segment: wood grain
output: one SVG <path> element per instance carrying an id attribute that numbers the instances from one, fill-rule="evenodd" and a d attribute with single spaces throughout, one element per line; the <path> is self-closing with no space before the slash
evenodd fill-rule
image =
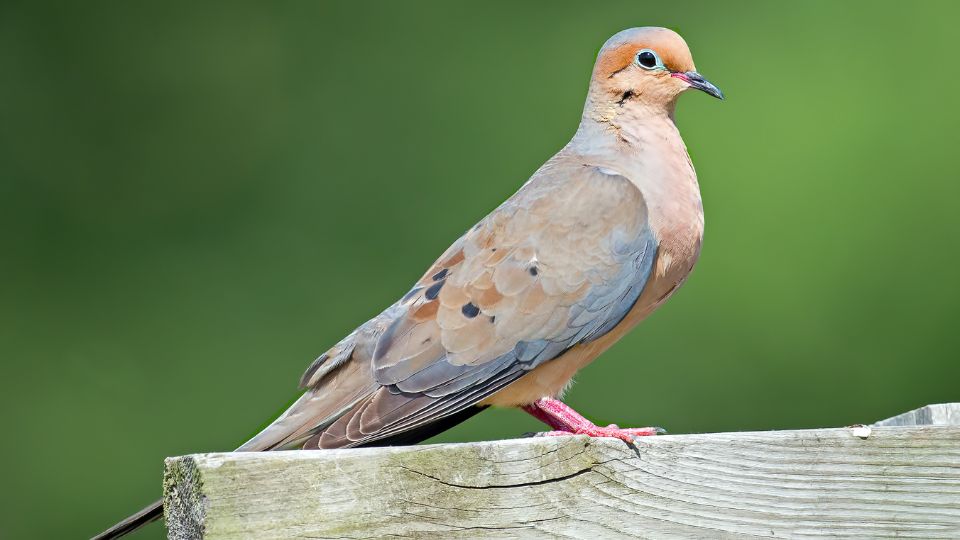
<path id="1" fill-rule="evenodd" d="M 617 440 L 580 437 L 536 438 L 478 443 L 353 450 L 199 454 L 166 460 L 165 507 L 170 539 L 282 538 L 353 539 L 384 538 L 769 538 L 844 537 L 960 538 L 960 426 L 877 427 L 854 432 L 854 428 L 645 437 L 633 448 Z"/>
<path id="2" fill-rule="evenodd" d="M 876 426 L 903 426 L 926 425 L 960 425 L 960 403 L 943 403 L 928 405 L 875 423 Z"/>

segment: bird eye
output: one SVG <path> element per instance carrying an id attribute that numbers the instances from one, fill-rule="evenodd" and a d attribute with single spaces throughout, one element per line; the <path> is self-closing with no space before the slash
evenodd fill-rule
<path id="1" fill-rule="evenodd" d="M 637 63 L 643 68 L 649 70 L 663 68 L 664 66 L 659 56 L 653 51 L 649 49 L 642 49 L 637 55 Z"/>

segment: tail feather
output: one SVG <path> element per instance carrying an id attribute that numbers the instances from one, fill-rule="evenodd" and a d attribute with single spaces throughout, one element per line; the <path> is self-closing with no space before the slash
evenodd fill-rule
<path id="1" fill-rule="evenodd" d="M 464 410 L 456 414 L 438 421 L 408 432 L 403 432 L 388 438 L 358 445 L 360 447 L 406 445 L 417 444 L 462 422 L 485 409 L 485 406 L 475 406 Z M 114 540 L 132 532 L 162 517 L 162 501 L 156 501 L 140 511 L 94 537 L 93 540 Z M 251 445 L 246 448 L 241 447 L 240 451 L 270 451 L 269 447 L 258 447 Z"/>
<path id="2" fill-rule="evenodd" d="M 311 367 L 304 379 L 313 385 L 276 420 L 237 450 L 242 452 L 279 450 L 299 447 L 309 438 L 324 429 L 364 398 L 379 388 L 372 374 L 369 348 L 354 349 L 353 340 L 358 332 L 369 331 L 375 334 L 382 330 L 378 325 L 382 320 L 377 317 L 339 344 L 340 349 L 334 357 L 330 366 L 319 365 L 331 361 L 323 357 Z M 465 420 L 485 407 L 472 407 L 456 414 L 418 429 L 358 445 L 354 443 L 345 446 L 389 446 L 403 444 L 416 444 Z M 157 501 L 96 536 L 93 540 L 110 540 L 122 537 L 162 517 L 162 501 Z M 376 343 L 375 337 L 370 337 L 363 342 Z"/>
<path id="3" fill-rule="evenodd" d="M 347 409 L 353 397 L 347 391 L 347 402 L 344 406 L 334 400 L 332 406 L 314 398 L 317 390 L 309 390 L 290 409 L 259 434 L 236 450 L 244 452 L 257 451 L 269 451 L 275 449 L 282 449 L 293 440 L 301 431 L 305 431 L 312 426 L 329 423 L 325 416 L 332 414 L 335 418 L 344 411 L 335 409 Z M 162 501 L 157 501 L 139 512 L 127 518 L 94 537 L 94 540 L 113 540 L 126 535 L 162 517 Z M 336 392 L 330 392 L 332 397 L 338 397 Z M 353 391 L 362 393 L 362 389 Z"/>
<path id="4" fill-rule="evenodd" d="M 163 512 L 162 505 L 162 501 L 158 500 L 99 534 L 92 538 L 95 540 L 110 540 L 119 538 L 136 530 L 160 518 Z"/>

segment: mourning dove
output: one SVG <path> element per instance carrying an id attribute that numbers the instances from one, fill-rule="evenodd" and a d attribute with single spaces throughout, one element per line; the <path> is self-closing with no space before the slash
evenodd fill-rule
<path id="1" fill-rule="evenodd" d="M 699 255 L 704 221 L 696 174 L 673 118 L 677 96 L 692 87 L 722 99 L 721 91 L 698 73 L 684 39 L 670 29 L 647 27 L 624 30 L 605 42 L 595 64 L 580 125 L 571 141 L 545 164 L 516 193 L 454 242 L 401 299 L 361 326 L 313 362 L 300 381 L 305 393 L 273 423 L 240 447 L 240 451 L 341 448 L 418 442 L 458 423 L 489 406 L 521 407 L 551 427 L 547 435 L 585 434 L 625 439 L 656 433 L 656 429 L 594 425 L 558 400 L 574 375 L 660 305 L 684 282 Z M 159 516 L 158 503 L 102 534 L 101 538 L 115 538 Z"/>

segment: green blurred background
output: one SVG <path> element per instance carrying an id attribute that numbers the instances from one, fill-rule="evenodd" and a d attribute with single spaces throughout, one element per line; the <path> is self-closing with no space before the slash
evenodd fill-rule
<path id="1" fill-rule="evenodd" d="M 599 422 L 665 426 L 675 433 L 831 426 L 873 421 L 928 403 L 960 400 L 958 283 L 957 62 L 957 3 L 748 2 L 448 3 L 72 3 L 4 2 L 0 6 L 0 342 L 4 480 L 0 496 L 0 537 L 9 538 L 86 537 L 158 497 L 164 456 L 233 448 L 295 396 L 296 380 L 313 357 L 401 295 L 451 241 L 520 186 L 575 131 L 594 55 L 607 36 L 626 27 L 650 24 L 672 27 L 687 37 L 700 70 L 728 94 L 725 103 L 697 94 L 682 98 L 677 119 L 698 169 L 705 203 L 707 234 L 701 261 L 682 293 L 579 376 L 568 402 Z M 540 427 L 519 411 L 489 411 L 440 437 L 445 441 L 509 438 Z M 161 538 L 164 528 L 154 525 L 140 538 Z"/>

